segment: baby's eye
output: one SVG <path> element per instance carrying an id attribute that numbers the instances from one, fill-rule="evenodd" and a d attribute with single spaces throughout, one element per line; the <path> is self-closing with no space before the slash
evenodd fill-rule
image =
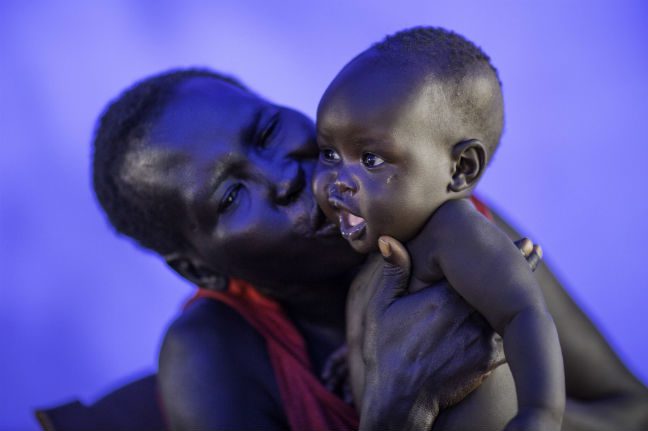
<path id="1" fill-rule="evenodd" d="M 330 162 L 336 162 L 341 160 L 339 154 L 335 151 L 331 149 L 325 148 L 327 149 L 321 149 L 320 152 L 320 156 L 323 161 Z"/>
<path id="2" fill-rule="evenodd" d="M 364 153 L 362 157 L 362 161 L 363 165 L 369 168 L 372 168 L 377 167 L 381 165 L 385 162 L 381 157 L 375 154 L 371 153 Z"/>
<path id="3" fill-rule="evenodd" d="M 224 194 L 222 199 L 219 204 L 218 210 L 219 214 L 225 212 L 231 205 L 235 203 L 239 194 L 242 184 L 238 183 L 229 187 Z"/>

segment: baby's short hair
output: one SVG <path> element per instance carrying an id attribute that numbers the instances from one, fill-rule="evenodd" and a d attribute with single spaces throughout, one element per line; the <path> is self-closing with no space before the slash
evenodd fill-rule
<path id="1" fill-rule="evenodd" d="M 106 107 L 97 124 L 94 139 L 93 168 L 93 183 L 95 194 L 110 222 L 117 232 L 130 237 L 135 240 L 142 246 L 164 255 L 177 250 L 184 244 L 181 233 L 176 229 L 174 220 L 166 220 L 168 211 L 164 211 L 165 202 L 159 202 L 134 190 L 130 185 L 121 180 L 119 173 L 125 156 L 137 143 L 147 139 L 152 125 L 162 112 L 176 88 L 188 79 L 203 77 L 224 81 L 244 90 L 250 91 L 236 79 L 205 69 L 177 69 L 161 73 L 141 80 L 122 93 Z"/>
<path id="2" fill-rule="evenodd" d="M 413 67 L 441 82 L 445 85 L 448 99 L 465 123 L 469 123 L 480 130 L 483 135 L 489 161 L 499 144 L 503 128 L 504 118 L 501 84 L 497 70 L 492 64 L 488 55 L 483 52 L 480 47 L 455 32 L 438 27 L 413 27 L 396 33 L 373 45 L 370 49 L 377 53 L 381 60 L 404 67 Z M 483 100 L 483 91 L 478 95 L 464 88 L 468 78 L 485 78 L 489 88 L 487 100 Z"/>

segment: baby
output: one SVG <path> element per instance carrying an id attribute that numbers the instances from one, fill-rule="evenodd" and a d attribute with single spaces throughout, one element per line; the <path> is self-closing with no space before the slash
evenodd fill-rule
<path id="1" fill-rule="evenodd" d="M 357 252 L 366 253 L 377 251 L 379 245 L 386 256 L 392 240 L 380 236 L 389 236 L 405 243 L 413 264 L 409 292 L 447 280 L 460 296 L 475 309 L 502 338 L 507 362 L 496 368 L 479 388 L 452 408 L 441 413 L 434 425 L 443 429 L 560 430 L 565 400 L 562 356 L 554 323 L 546 308 L 542 294 L 524 258 L 506 235 L 479 213 L 469 199 L 499 143 L 503 125 L 503 100 L 498 75 L 489 58 L 474 44 L 457 34 L 440 28 L 415 28 L 394 34 L 362 53 L 345 66 L 328 87 L 320 102 L 317 117 L 317 128 L 320 156 L 314 187 L 318 202 L 328 217 L 338 222 L 341 233 Z M 355 400 L 361 408 L 361 428 L 373 428 L 382 424 L 367 424 L 364 418 L 373 407 L 365 401 Z"/>

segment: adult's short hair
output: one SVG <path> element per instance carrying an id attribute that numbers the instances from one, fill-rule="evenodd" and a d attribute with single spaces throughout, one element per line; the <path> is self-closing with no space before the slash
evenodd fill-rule
<path id="1" fill-rule="evenodd" d="M 188 79 L 202 77 L 220 80 L 249 91 L 244 85 L 234 78 L 206 69 L 175 69 L 149 77 L 137 82 L 108 104 L 97 123 L 94 139 L 93 164 L 93 185 L 96 196 L 108 219 L 117 232 L 133 239 L 142 246 L 157 252 L 163 255 L 180 249 L 184 244 L 183 237 L 179 231 L 175 220 L 169 219 L 168 211 L 164 211 L 166 203 L 147 195 L 140 193 L 124 182 L 119 174 L 126 154 L 139 142 L 148 138 L 152 125 L 162 112 L 177 86 Z"/>

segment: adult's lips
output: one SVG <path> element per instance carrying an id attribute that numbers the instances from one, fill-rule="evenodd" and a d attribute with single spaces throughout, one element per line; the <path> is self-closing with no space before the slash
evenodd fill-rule
<path id="1" fill-rule="evenodd" d="M 327 217 L 318 205 L 311 191 L 306 190 L 296 206 L 304 210 L 295 225 L 299 234 L 306 237 L 313 238 L 339 237 L 339 231 L 337 225 Z"/>
<path id="2" fill-rule="evenodd" d="M 315 202 L 313 209 L 311 213 L 311 226 L 315 237 L 329 237 L 338 235 L 338 227 L 330 220 L 326 216 Z"/>

